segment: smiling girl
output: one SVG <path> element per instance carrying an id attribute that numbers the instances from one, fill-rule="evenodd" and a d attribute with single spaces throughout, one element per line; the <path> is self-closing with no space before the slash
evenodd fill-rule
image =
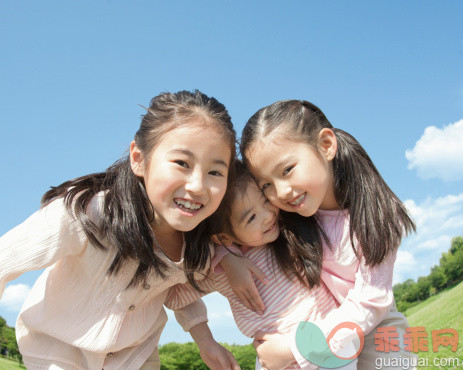
<path id="1" fill-rule="evenodd" d="M 0 296 L 6 283 L 27 271 L 46 268 L 33 287 L 20 312 L 16 326 L 18 344 L 27 369 L 119 369 L 160 368 L 156 345 L 167 318 L 163 306 L 171 285 L 187 281 L 196 286 L 196 273 L 207 270 L 213 253 L 208 244 L 208 217 L 219 207 L 232 174 L 229 169 L 233 168 L 235 135 L 229 115 L 222 103 L 199 92 L 182 91 L 177 93 L 165 93 L 153 98 L 130 147 L 130 155 L 115 163 L 106 171 L 71 180 L 51 189 L 43 196 L 41 209 L 0 239 Z M 183 309 L 180 324 L 191 333 L 200 348 L 201 356 L 208 366 L 219 369 L 233 369 L 240 368 L 231 353 L 214 341 L 206 323 L 206 312 L 201 301 Z"/>
<path id="2" fill-rule="evenodd" d="M 289 214 L 296 213 L 305 218 L 301 227 L 306 229 L 313 256 L 305 261 L 303 272 L 313 286 L 324 282 L 341 305 L 316 323 L 326 338 L 339 324 L 352 323 L 361 328 L 365 336 L 365 346 L 358 359 L 358 369 L 371 369 L 377 357 L 415 357 L 404 349 L 402 339 L 408 324 L 404 316 L 395 309 L 392 285 L 393 266 L 402 237 L 415 230 L 415 226 L 403 204 L 387 185 L 365 151 L 355 138 L 344 131 L 333 127 L 321 110 L 305 100 L 288 100 L 277 102 L 261 109 L 250 118 L 242 132 L 241 153 L 259 186 L 272 204 Z M 298 342 L 295 337 L 304 338 L 303 332 L 298 329 L 286 336 L 276 333 L 256 333 L 255 347 L 265 368 L 273 369 L 283 367 L 296 359 L 302 367 L 310 367 L 311 351 L 317 345 L 306 338 Z M 394 327 L 397 335 L 389 339 L 389 344 L 398 350 L 387 353 L 377 352 L 374 334 L 377 327 Z M 342 338 L 342 332 L 336 339 L 349 341 L 349 336 Z M 235 260 L 237 266 L 243 263 Z"/>

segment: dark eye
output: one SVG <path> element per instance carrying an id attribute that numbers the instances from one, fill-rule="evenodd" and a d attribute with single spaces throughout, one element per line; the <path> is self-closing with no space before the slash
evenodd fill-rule
<path id="1" fill-rule="evenodd" d="M 265 193 L 262 193 L 262 197 L 264 205 L 265 204 L 269 202 L 269 201 L 264 194 Z"/>
<path id="2" fill-rule="evenodd" d="M 254 214 L 248 219 L 247 224 L 248 224 L 252 223 L 255 219 L 256 218 L 256 214 Z"/>
<path id="3" fill-rule="evenodd" d="M 267 189 L 270 185 L 270 183 L 266 183 L 262 185 L 261 190 L 264 191 L 266 190 L 264 189 Z"/>
<path id="4" fill-rule="evenodd" d="M 188 164 L 185 161 L 181 160 L 176 160 L 173 162 L 181 166 L 182 167 L 189 168 Z"/>
<path id="5" fill-rule="evenodd" d="M 287 175 L 294 167 L 295 166 L 290 166 L 286 168 L 285 168 L 283 172 L 283 176 Z"/>
<path id="6" fill-rule="evenodd" d="M 221 172 L 217 171 L 210 171 L 209 174 L 213 176 L 219 176 L 223 177 L 224 176 Z"/>

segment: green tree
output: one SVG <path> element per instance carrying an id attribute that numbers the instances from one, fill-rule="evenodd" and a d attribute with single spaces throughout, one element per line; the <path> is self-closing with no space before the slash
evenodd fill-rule
<path id="1" fill-rule="evenodd" d="M 463 237 L 461 236 L 457 236 L 452 239 L 451 244 L 450 253 L 454 256 L 456 252 L 459 251 L 463 250 Z"/>
<path id="2" fill-rule="evenodd" d="M 402 300 L 406 302 L 410 302 L 410 303 L 415 301 L 418 300 L 418 290 L 415 281 L 412 279 L 408 279 L 403 283 L 405 290 L 405 291 L 402 297 Z"/>
<path id="3" fill-rule="evenodd" d="M 422 277 L 418 278 L 418 281 L 416 285 L 417 296 L 419 301 L 424 300 L 428 298 L 430 294 L 431 282 L 429 278 L 429 276 L 425 277 Z"/>
<path id="4" fill-rule="evenodd" d="M 164 345 L 159 348 L 159 353 L 161 361 L 161 369 L 164 370 L 191 370 L 189 369 L 207 370 L 208 368 L 201 359 L 197 345 L 192 342 L 187 343 L 169 343 Z M 239 364 L 242 370 L 252 370 L 255 366 L 256 353 L 252 345 L 248 345 L 244 346 L 240 345 L 230 345 L 222 343 L 223 346 L 232 352 Z"/>
<path id="5" fill-rule="evenodd" d="M 446 258 L 445 265 L 444 263 L 443 268 L 448 279 L 447 285 L 458 282 L 463 278 L 463 249 L 458 249 L 454 251 L 454 254 L 449 253 Z"/>
<path id="6" fill-rule="evenodd" d="M 7 347 L 7 341 L 5 337 L 6 324 L 6 320 L 4 319 L 0 316 L 0 354 L 4 353 L 6 351 Z"/>
<path id="7" fill-rule="evenodd" d="M 394 296 L 396 302 L 399 302 L 403 300 L 403 295 L 405 294 L 406 290 L 405 286 L 401 283 L 398 283 L 393 286 L 393 290 Z"/>
<path id="8" fill-rule="evenodd" d="M 431 275 L 430 273 L 429 277 L 431 284 L 432 288 L 433 287 L 439 291 L 443 289 L 446 285 L 448 279 L 447 278 L 445 274 L 444 269 L 440 266 L 434 266 L 431 270 Z"/>
<path id="9" fill-rule="evenodd" d="M 404 282 L 394 285 L 393 290 L 398 310 L 403 312 L 404 311 L 418 302 L 427 298 L 431 295 L 435 294 L 447 287 L 463 280 L 463 236 L 453 237 L 449 251 L 442 254 L 438 265 L 434 266 L 428 276 L 424 277 L 420 277 L 416 283 L 411 278 Z"/>
<path id="10" fill-rule="evenodd" d="M 175 369 L 182 370 L 196 369 L 201 370 L 207 370 L 208 368 L 202 360 L 199 354 L 199 350 L 195 343 L 190 342 L 185 344 L 175 343 L 169 343 L 160 347 L 159 352 L 161 363 L 161 370 L 173 370 Z"/>
<path id="11" fill-rule="evenodd" d="M 255 369 L 256 353 L 254 348 L 251 344 L 247 345 L 233 345 L 223 344 L 227 349 L 231 351 L 234 356 L 239 364 L 242 370 L 251 370 Z"/>
<path id="12" fill-rule="evenodd" d="M 22 364 L 22 356 L 19 350 L 17 342 L 15 333 L 15 329 L 6 325 L 6 321 L 0 316 L 0 354 L 4 354 L 8 351 L 8 357 L 18 360 L 20 365 Z"/>

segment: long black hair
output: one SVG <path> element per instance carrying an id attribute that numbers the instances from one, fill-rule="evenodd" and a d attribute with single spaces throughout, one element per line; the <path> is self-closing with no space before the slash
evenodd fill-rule
<path id="1" fill-rule="evenodd" d="M 129 156 L 116 162 L 104 172 L 91 174 L 68 181 L 47 191 L 42 198 L 42 208 L 58 197 L 63 197 L 68 210 L 73 213 L 93 245 L 102 250 L 108 250 L 108 246 L 117 248 L 117 253 L 108 271 L 109 274 L 117 274 L 126 259 L 138 260 L 138 267 L 129 286 L 134 286 L 144 283 L 152 271 L 164 279 L 168 266 L 154 250 L 163 251 L 159 247 L 150 224 L 154 221 L 154 211 L 145 189 L 143 179 L 138 177 L 132 172 Z M 162 138 L 164 134 L 181 125 L 195 122 L 206 122 L 215 125 L 232 151 L 228 181 L 232 181 L 236 136 L 230 117 L 224 105 L 197 90 L 193 92 L 183 91 L 175 93 L 162 93 L 151 100 L 147 113 L 143 115 L 139 129 L 135 135 L 135 143 L 141 151 L 144 158 L 147 158 Z M 210 256 L 208 218 L 191 231 L 184 233 L 186 245 L 184 257 L 184 266 L 187 279 L 194 287 L 198 288 L 194 278 L 194 272 L 204 269 Z M 86 212 L 88 206 L 93 197 L 103 191 L 105 192 L 103 208 L 97 224 L 90 219 Z"/>
<path id="2" fill-rule="evenodd" d="M 357 238 L 360 248 L 367 265 L 374 266 L 381 263 L 388 254 L 397 249 L 403 236 L 415 230 L 415 225 L 403 204 L 388 186 L 381 176 L 366 152 L 354 137 L 342 130 L 334 128 L 320 109 L 316 106 L 304 100 L 288 100 L 277 102 L 261 109 L 251 117 L 245 126 L 242 135 L 240 149 L 243 159 L 252 145 L 279 127 L 291 134 L 291 139 L 306 143 L 317 148 L 319 132 L 325 128 L 331 129 L 335 134 L 337 141 L 337 151 L 333 162 L 335 198 L 340 208 L 347 209 L 350 215 L 350 237 L 353 250 L 359 256 L 359 252 L 354 244 L 354 237 Z M 310 216 L 304 220 L 312 228 L 318 228 L 316 217 Z"/>

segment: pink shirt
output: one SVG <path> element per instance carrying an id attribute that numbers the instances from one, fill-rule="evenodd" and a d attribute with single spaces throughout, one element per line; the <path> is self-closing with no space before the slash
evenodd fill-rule
<path id="1" fill-rule="evenodd" d="M 321 275 L 322 280 L 341 305 L 327 314 L 325 318 L 316 322 L 324 333 L 326 338 L 336 325 L 347 321 L 356 323 L 361 327 L 365 335 L 374 329 L 383 319 L 391 309 L 394 302 L 392 286 L 393 268 L 397 252 L 389 254 L 382 263 L 373 267 L 367 266 L 363 257 L 358 259 L 352 248 L 349 232 L 349 215 L 346 210 L 333 211 L 319 210 L 316 214 L 317 220 L 327 235 L 332 245 L 332 250 L 323 242 L 324 253 L 323 268 Z M 310 364 L 298 351 L 295 341 L 295 332 L 292 332 L 288 338 L 294 355 L 300 365 Z M 360 250 L 357 240 L 353 240 L 357 249 Z"/>
<path id="2" fill-rule="evenodd" d="M 183 269 L 183 250 L 180 262 L 170 261 L 163 253 L 158 254 L 170 265 L 165 279 L 151 275 L 145 285 L 134 288 L 126 289 L 135 273 L 138 264 L 133 261 L 125 262 L 118 275 L 107 276 L 107 272 L 116 254 L 115 248 L 109 247 L 109 251 L 102 251 L 91 245 L 80 224 L 67 212 L 62 199 L 58 199 L 34 214 L 21 224 L 0 238 L 0 297 L 7 283 L 27 271 L 46 268 L 31 290 L 19 314 L 16 326 L 16 333 L 19 347 L 27 365 L 31 367 L 55 363 L 72 366 L 78 369 L 138 369 L 152 353 L 157 344 L 167 318 L 163 305 L 170 289 L 174 284 L 187 282 Z M 185 330 L 207 320 L 205 307 L 201 300 L 182 310 L 177 317 Z M 99 193 L 91 202 L 88 208 L 89 217 L 95 221 L 102 205 L 103 193 Z"/>
<path id="3" fill-rule="evenodd" d="M 256 279 L 255 283 L 266 309 L 262 316 L 246 308 L 234 293 L 225 274 L 210 274 L 209 278 L 200 281 L 200 287 L 207 293 L 217 291 L 228 299 L 236 323 L 240 331 L 246 336 L 252 338 L 258 330 L 269 330 L 282 333 L 288 333 L 295 329 L 300 321 L 315 321 L 323 318 L 328 312 L 337 307 L 338 303 L 322 282 L 318 288 L 310 289 L 300 283 L 295 276 L 290 279 L 280 270 L 270 249 L 264 246 L 256 248 L 241 248 L 244 255 L 256 264 L 267 276 L 269 283 L 265 284 Z M 179 284 L 172 289 L 166 301 L 170 307 L 177 308 L 183 307 L 198 299 L 202 295 L 188 284 Z M 288 368 L 300 368 L 294 365 Z M 305 368 L 316 368 L 314 365 Z"/>

